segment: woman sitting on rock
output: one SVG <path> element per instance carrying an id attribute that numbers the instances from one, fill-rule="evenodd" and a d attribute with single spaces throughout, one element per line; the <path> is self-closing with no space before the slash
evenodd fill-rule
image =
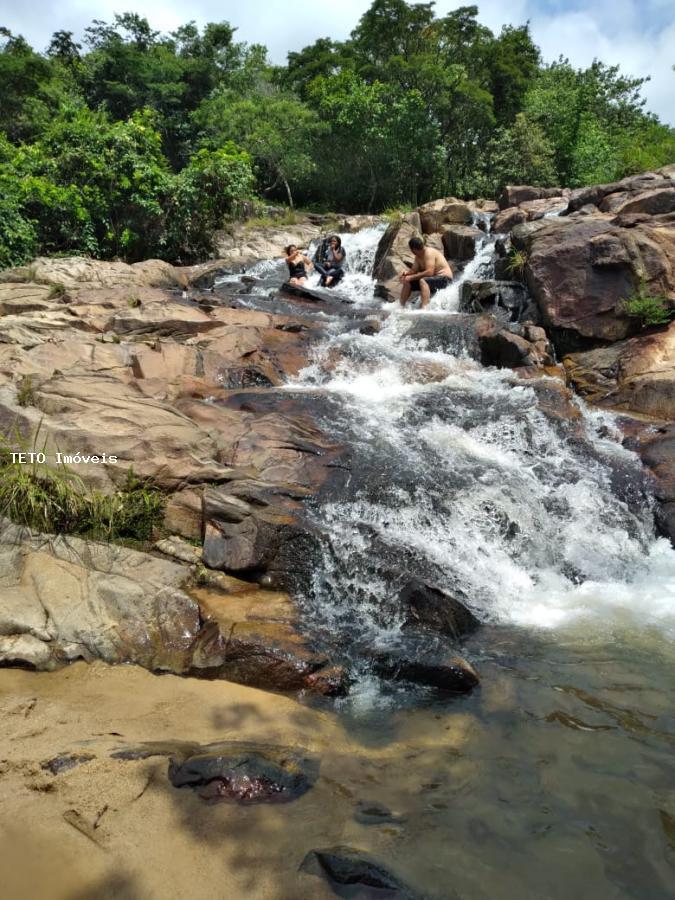
<path id="1" fill-rule="evenodd" d="M 341 240 L 339 236 L 331 236 L 328 242 L 327 250 L 323 264 L 316 263 L 316 270 L 321 274 L 320 285 L 323 287 L 330 287 L 338 284 L 344 274 L 343 266 L 346 254 L 341 244 Z"/>
<path id="2" fill-rule="evenodd" d="M 285 260 L 288 266 L 289 272 L 289 283 L 295 285 L 301 285 L 305 283 L 307 279 L 307 269 L 313 267 L 312 261 L 300 251 L 296 245 L 290 245 L 284 249 L 286 255 Z"/>

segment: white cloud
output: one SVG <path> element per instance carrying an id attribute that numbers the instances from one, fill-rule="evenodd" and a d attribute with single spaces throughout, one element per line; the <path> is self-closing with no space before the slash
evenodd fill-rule
<path id="1" fill-rule="evenodd" d="M 505 4 L 502 0 L 477 0 L 480 21 L 497 32 L 504 23 L 519 25 L 530 19 L 533 36 L 548 62 L 562 54 L 578 67 L 588 65 L 595 57 L 611 64 L 619 64 L 626 74 L 653 78 L 643 89 L 650 108 L 664 120 L 675 124 L 675 71 L 675 19 L 672 0 L 517 0 Z M 100 0 L 94 5 L 83 0 L 33 0 L 22 5 L 13 0 L 0 0 L 0 21 L 41 49 L 47 45 L 52 32 L 58 29 L 72 30 L 79 36 L 93 17 L 110 21 L 114 13 L 132 9 L 147 17 L 155 28 L 168 31 L 193 18 L 199 23 L 226 20 L 238 27 L 238 39 L 266 44 L 274 61 L 283 63 L 287 50 L 296 50 L 325 35 L 344 40 L 370 4 L 368 0 L 342 0 L 338 3 L 312 2 L 305 0 L 251 0 L 247 3 L 216 0 L 175 0 L 170 4 L 156 0 Z M 453 2 L 437 0 L 436 11 L 440 15 L 471 1 Z"/>

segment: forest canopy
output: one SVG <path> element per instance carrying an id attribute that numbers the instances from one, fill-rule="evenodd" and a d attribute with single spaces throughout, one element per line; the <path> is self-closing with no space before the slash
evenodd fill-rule
<path id="1" fill-rule="evenodd" d="M 640 80 L 598 61 L 585 69 L 576 69 L 564 58 L 546 65 L 526 26 L 505 26 L 498 36 L 478 22 L 478 8 L 470 5 L 436 17 L 433 3 L 409 4 L 402 0 L 375 0 L 344 43 L 322 38 L 288 57 L 286 66 L 271 65 L 264 46 L 236 41 L 236 28 L 224 21 L 199 28 L 191 21 L 169 34 L 157 33 L 146 19 L 128 12 L 109 22 L 93 20 L 80 44 L 70 31 L 57 31 L 44 52 L 35 51 L 22 37 L 0 27 L 0 267 L 18 264 L 38 254 L 74 252 L 132 261 L 151 256 L 189 263 L 210 253 L 215 230 L 248 199 L 352 212 L 375 212 L 444 195 L 494 197 L 505 183 L 577 186 L 613 180 L 675 161 L 675 131 L 645 109 Z"/>

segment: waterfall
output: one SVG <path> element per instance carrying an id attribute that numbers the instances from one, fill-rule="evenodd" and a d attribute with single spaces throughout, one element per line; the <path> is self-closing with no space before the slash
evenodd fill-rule
<path id="1" fill-rule="evenodd" d="M 490 270 L 494 260 L 494 240 L 487 233 L 476 256 L 453 286 L 435 296 L 429 311 L 403 310 L 395 303 L 379 334 L 333 333 L 319 349 L 313 362 L 286 389 L 330 392 L 341 412 L 320 425 L 352 449 L 352 478 L 344 497 L 312 510 L 324 540 L 321 561 L 303 605 L 316 628 L 347 642 L 366 638 L 372 642 L 395 640 L 401 624 L 396 595 L 400 582 L 411 575 L 422 576 L 463 600 L 482 621 L 546 629 L 590 628 L 597 631 L 654 626 L 675 634 L 675 553 L 667 541 L 654 536 L 652 501 L 638 457 L 623 448 L 612 416 L 577 403 L 580 417 L 571 421 L 548 415 L 538 404 L 535 386 L 517 380 L 510 370 L 485 369 L 461 353 L 435 347 L 428 339 L 441 320 L 451 329 L 462 281 Z M 372 229 L 344 240 L 363 269 L 372 256 L 379 232 Z M 366 274 L 356 271 L 342 282 L 357 303 L 364 303 Z"/>

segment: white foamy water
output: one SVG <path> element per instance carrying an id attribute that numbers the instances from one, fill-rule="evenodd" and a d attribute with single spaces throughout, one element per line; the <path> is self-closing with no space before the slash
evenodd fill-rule
<path id="1" fill-rule="evenodd" d="M 354 478 L 345 498 L 323 506 L 315 513 L 324 533 L 329 536 L 308 603 L 314 615 L 330 629 L 351 628 L 385 641 L 400 627 L 395 599 L 396 585 L 415 571 L 462 599 L 484 621 L 597 635 L 623 629 L 657 629 L 675 637 L 675 553 L 667 540 L 654 536 L 652 504 L 637 457 L 621 447 L 611 414 L 588 410 L 580 400 L 581 420 L 565 423 L 541 411 L 534 386 L 518 382 L 508 370 L 485 369 L 462 355 L 429 349 L 427 338 L 415 338 L 411 323 L 423 321 L 448 322 L 448 313 L 457 309 L 461 283 L 492 265 L 494 244 L 487 234 L 477 256 L 451 288 L 435 296 L 429 313 L 403 311 L 396 305 L 378 335 L 335 334 L 318 353 L 313 363 L 288 388 L 293 390 L 322 389 L 339 400 L 341 413 L 325 425 L 352 447 Z M 360 283 L 353 299 L 362 302 L 362 295 Z M 361 237 L 376 242 L 378 231 Z"/>

